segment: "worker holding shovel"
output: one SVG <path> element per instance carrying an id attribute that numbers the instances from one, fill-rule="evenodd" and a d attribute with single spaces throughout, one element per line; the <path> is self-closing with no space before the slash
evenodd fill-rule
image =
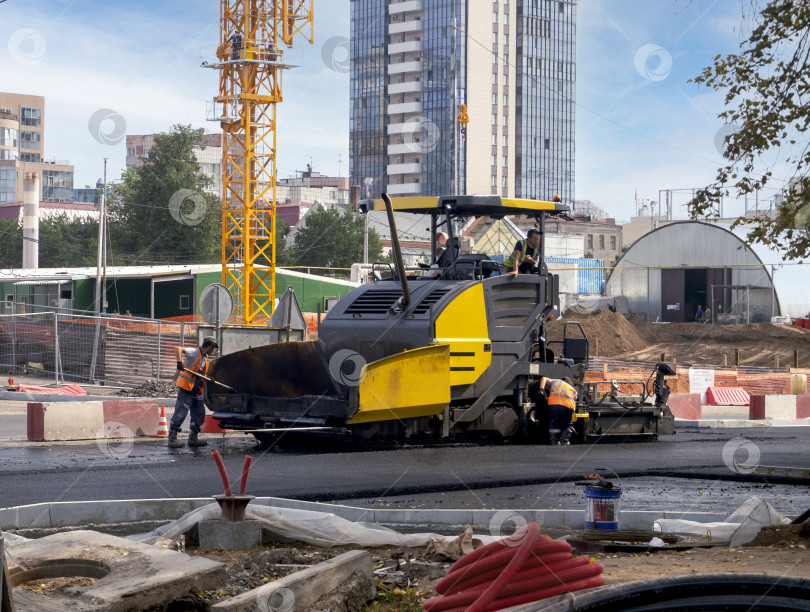
<path id="1" fill-rule="evenodd" d="M 188 447 L 198 447 L 207 445 L 207 441 L 198 437 L 205 418 L 205 409 L 202 393 L 208 362 L 208 356 L 214 353 L 218 346 L 216 339 L 212 336 L 206 336 L 200 346 L 186 349 L 178 346 L 176 350 L 178 375 L 177 381 L 178 395 L 173 416 L 171 420 L 168 441 L 169 448 L 179 448 L 185 444 L 177 438 L 186 417 L 190 412 L 190 431 L 188 439 Z"/>

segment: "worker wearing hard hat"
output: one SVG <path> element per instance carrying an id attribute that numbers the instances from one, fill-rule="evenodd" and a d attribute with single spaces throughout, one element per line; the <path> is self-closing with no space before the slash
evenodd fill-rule
<path id="1" fill-rule="evenodd" d="M 204 381 L 199 375 L 205 376 L 208 364 L 208 356 L 214 353 L 218 346 L 216 339 L 212 336 L 208 336 L 203 339 L 201 346 L 185 349 L 179 346 L 176 350 L 178 377 L 176 382 L 178 389 L 178 393 L 174 413 L 171 420 L 168 442 L 169 448 L 178 448 L 184 446 L 183 441 L 177 439 L 186 416 L 190 414 L 190 422 L 188 442 L 189 447 L 207 446 L 207 441 L 198 437 L 205 418 L 205 408 L 202 396 L 202 388 Z"/>
<path id="2" fill-rule="evenodd" d="M 550 444 L 555 445 L 570 445 L 570 438 L 573 432 L 573 423 L 571 418 L 576 409 L 576 403 L 578 396 L 571 379 L 567 376 L 560 379 L 551 379 L 543 377 L 540 381 L 540 386 L 545 392 L 547 400 L 550 419 L 549 430 Z"/>
<path id="3" fill-rule="evenodd" d="M 517 242 L 514 248 L 513 254 L 505 259 L 501 268 L 501 273 L 514 277 L 519 273 L 533 273 L 537 272 L 537 264 L 540 257 L 540 249 L 541 235 L 539 231 L 535 229 L 530 229 L 527 234 L 527 238 Z"/>

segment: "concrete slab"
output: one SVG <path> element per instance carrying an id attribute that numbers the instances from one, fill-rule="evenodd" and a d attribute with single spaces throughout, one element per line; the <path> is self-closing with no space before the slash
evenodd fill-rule
<path id="1" fill-rule="evenodd" d="M 262 522 L 257 520 L 249 520 L 237 522 L 221 519 L 219 520 L 199 521 L 198 526 L 199 547 L 235 551 L 248 550 L 262 543 Z"/>
<path id="2" fill-rule="evenodd" d="M 5 544 L 12 558 L 10 573 L 13 584 L 19 584 L 42 577 L 43 567 L 50 568 L 52 578 L 54 568 L 66 572 L 58 575 L 88 575 L 97 579 L 88 586 L 71 587 L 70 594 L 61 597 L 57 595 L 48 596 L 18 588 L 14 589 L 14 597 L 21 609 L 49 610 L 132 612 L 167 603 L 187 593 L 215 589 L 227 583 L 227 573 L 223 564 L 199 557 L 191 557 L 182 553 L 91 531 L 72 531 L 36 539 Z"/>
<path id="3" fill-rule="evenodd" d="M 270 610 L 283 610 L 287 612 L 309 612 L 320 598 L 335 590 L 356 572 L 360 572 L 367 577 L 370 583 L 369 600 L 377 596 L 372 577 L 372 559 L 367 551 L 354 550 L 340 555 L 332 559 L 287 576 L 232 598 L 214 604 L 211 608 L 211 612 L 266 612 Z"/>

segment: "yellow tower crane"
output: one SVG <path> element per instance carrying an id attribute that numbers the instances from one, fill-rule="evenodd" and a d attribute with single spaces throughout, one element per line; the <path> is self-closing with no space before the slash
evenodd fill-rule
<path id="1" fill-rule="evenodd" d="M 277 134 L 276 105 L 282 101 L 282 70 L 293 67 L 284 62 L 284 50 L 292 47 L 298 34 L 312 44 L 314 39 L 312 0 L 221 0 L 221 29 L 216 61 L 203 66 L 219 69 L 219 91 L 208 118 L 220 122 L 223 131 L 222 258 L 222 282 L 232 292 L 241 322 L 252 325 L 272 313 L 275 299 Z"/>

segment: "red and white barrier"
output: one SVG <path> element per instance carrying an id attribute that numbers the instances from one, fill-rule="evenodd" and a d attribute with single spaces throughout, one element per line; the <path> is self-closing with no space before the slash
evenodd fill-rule
<path id="1" fill-rule="evenodd" d="M 772 395 L 758 396 L 751 396 L 751 401 L 749 417 L 752 420 L 770 419 L 785 420 L 805 419 L 810 417 L 810 395 Z"/>
<path id="2" fill-rule="evenodd" d="M 83 402 L 32 402 L 27 404 L 27 432 L 29 441 L 90 440 L 106 437 L 154 436 L 158 433 L 159 405 L 155 400 L 143 399 L 110 400 Z"/>

